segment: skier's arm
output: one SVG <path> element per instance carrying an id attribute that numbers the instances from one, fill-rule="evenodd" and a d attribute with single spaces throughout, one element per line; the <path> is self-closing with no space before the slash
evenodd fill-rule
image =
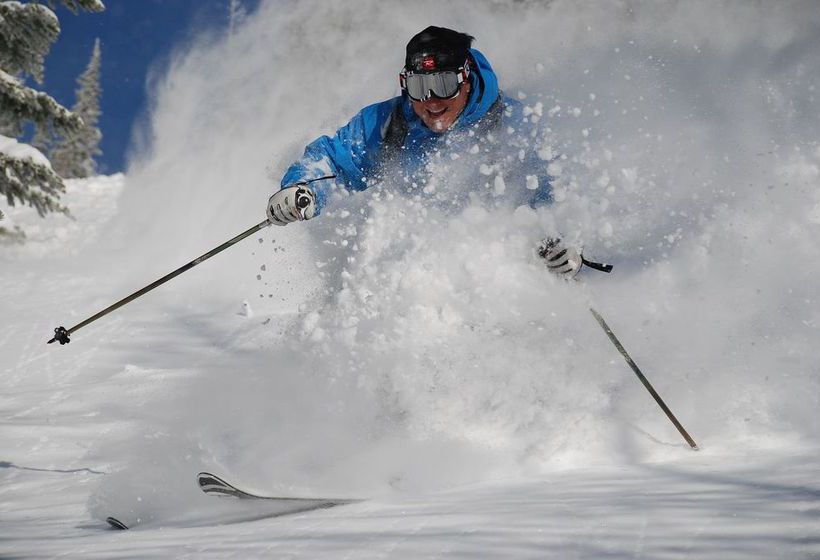
<path id="1" fill-rule="evenodd" d="M 530 196 L 527 202 L 530 207 L 534 208 L 540 206 L 554 203 L 552 184 L 554 177 L 550 176 L 548 170 L 548 162 L 540 160 L 536 162 L 534 157 L 530 169 L 534 173 L 528 174 L 525 179 Z"/>
<path id="2" fill-rule="evenodd" d="M 337 176 L 336 183 L 349 190 L 357 191 L 367 189 L 366 177 L 381 146 L 383 125 L 389 118 L 396 99 L 365 107 L 333 136 L 321 136 L 306 146 L 302 157 L 288 168 L 283 177 L 281 183 L 282 189 L 330 174 Z M 310 185 L 316 199 L 316 214 L 318 215 L 325 204 L 331 187 L 333 183 L 329 181 L 320 181 Z"/>
<path id="3" fill-rule="evenodd" d="M 519 100 L 504 96 L 504 110 L 500 135 L 507 136 L 510 164 L 507 168 L 509 175 L 509 183 L 519 187 L 513 196 L 514 204 L 535 207 L 551 204 L 553 200 L 552 184 L 554 177 L 550 176 L 549 169 L 552 160 L 546 161 L 541 157 L 538 143 L 540 123 L 526 111 L 524 106 Z"/>

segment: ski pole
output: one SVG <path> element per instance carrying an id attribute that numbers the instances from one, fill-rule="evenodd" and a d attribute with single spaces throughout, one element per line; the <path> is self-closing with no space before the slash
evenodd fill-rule
<path id="1" fill-rule="evenodd" d="M 55 336 L 46 343 L 50 344 L 57 341 L 62 345 L 70 342 L 69 336 L 78 330 L 115 310 L 140 297 L 146 293 L 163 284 L 240 241 L 262 229 L 271 225 L 269 221 L 265 220 L 190 262 L 104 309 L 69 329 L 61 326 L 54 329 Z"/>
<path id="2" fill-rule="evenodd" d="M 627 352 L 614 333 L 599 313 L 593 308 L 589 309 L 599 324 L 605 332 L 613 344 L 621 354 L 642 383 L 651 395 L 692 449 L 697 450 L 699 449 L 697 445 L 664 402 Z"/>
<path id="3" fill-rule="evenodd" d="M 56 341 L 63 345 L 70 342 L 70 335 L 85 326 L 138 298 L 150 291 L 192 268 L 204 261 L 253 234 L 271 225 L 271 221 L 267 220 L 261 222 L 199 257 L 157 280 L 106 308 L 69 329 L 61 326 L 54 329 L 54 337 L 46 342 L 50 344 Z M 329 175 L 303 182 L 306 184 L 321 180 L 335 178 L 335 175 Z M 303 208 L 309 203 L 309 199 L 301 199 L 296 201 L 299 208 Z"/>
<path id="4" fill-rule="evenodd" d="M 590 268 L 603 272 L 607 273 L 611 273 L 613 269 L 613 265 L 609 264 L 600 263 L 588 260 L 581 255 L 582 264 Z"/>

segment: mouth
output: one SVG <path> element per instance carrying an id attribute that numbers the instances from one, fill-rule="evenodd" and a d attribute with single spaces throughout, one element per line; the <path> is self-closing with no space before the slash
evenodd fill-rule
<path id="1" fill-rule="evenodd" d="M 446 113 L 447 109 L 447 107 L 443 107 L 443 108 L 436 110 L 429 108 L 425 108 L 425 110 L 430 117 L 436 119 L 440 118 L 442 116 Z"/>

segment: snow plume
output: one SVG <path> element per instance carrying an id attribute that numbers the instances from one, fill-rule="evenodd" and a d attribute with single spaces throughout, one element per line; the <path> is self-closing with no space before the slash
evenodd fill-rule
<path id="1" fill-rule="evenodd" d="M 625 365 L 587 311 L 590 304 L 599 309 L 706 453 L 817 440 L 819 311 L 816 288 L 820 202 L 817 91 L 820 72 L 820 13 L 813 2 L 793 2 L 784 7 L 748 2 L 390 2 L 265 2 L 226 39 L 210 37 L 181 52 L 157 85 L 147 149 L 134 160 L 114 244 L 129 239 L 129 260 L 141 264 L 140 278 L 167 270 L 259 221 L 274 183 L 307 141 L 346 122 L 361 106 L 393 96 L 407 38 L 431 23 L 468 31 L 492 62 L 507 93 L 520 99 L 545 136 L 540 155 L 555 179 L 555 206 L 543 210 L 511 209 L 473 202 L 449 215 L 427 199 L 404 195 L 385 186 L 339 200 L 324 216 L 309 223 L 268 230 L 180 279 L 167 299 L 169 329 L 184 332 L 171 352 L 161 336 L 147 340 L 133 359 L 151 351 L 153 367 L 184 369 L 193 379 L 169 387 L 165 397 L 135 412 L 154 437 L 168 438 L 203 468 L 226 468 L 265 488 L 293 493 L 377 493 L 386 489 L 433 488 L 490 476 L 566 465 L 687 458 L 682 441 Z M 574 285 L 551 279 L 531 251 L 543 234 L 557 233 L 585 246 L 588 257 L 615 263 L 611 277 L 590 270 Z M 151 455 L 166 457 L 175 445 L 134 446 L 134 470 Z M 254 307 L 253 319 L 238 317 L 234 310 L 247 298 Z M 503 180 L 490 184 L 500 195 Z"/>

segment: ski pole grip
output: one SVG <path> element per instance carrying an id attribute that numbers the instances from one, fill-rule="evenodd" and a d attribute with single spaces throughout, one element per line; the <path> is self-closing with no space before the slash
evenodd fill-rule
<path id="1" fill-rule="evenodd" d="M 310 205 L 311 199 L 309 196 L 305 195 L 301 189 L 297 190 L 296 205 L 298 209 L 302 210 L 306 208 Z M 335 174 L 328 175 L 312 179 L 297 183 L 297 186 L 306 187 L 311 183 L 322 180 L 333 179 L 337 177 Z"/>
<path id="2" fill-rule="evenodd" d="M 310 197 L 304 194 L 297 192 L 296 206 L 300 209 L 304 209 L 308 207 L 310 203 Z"/>

